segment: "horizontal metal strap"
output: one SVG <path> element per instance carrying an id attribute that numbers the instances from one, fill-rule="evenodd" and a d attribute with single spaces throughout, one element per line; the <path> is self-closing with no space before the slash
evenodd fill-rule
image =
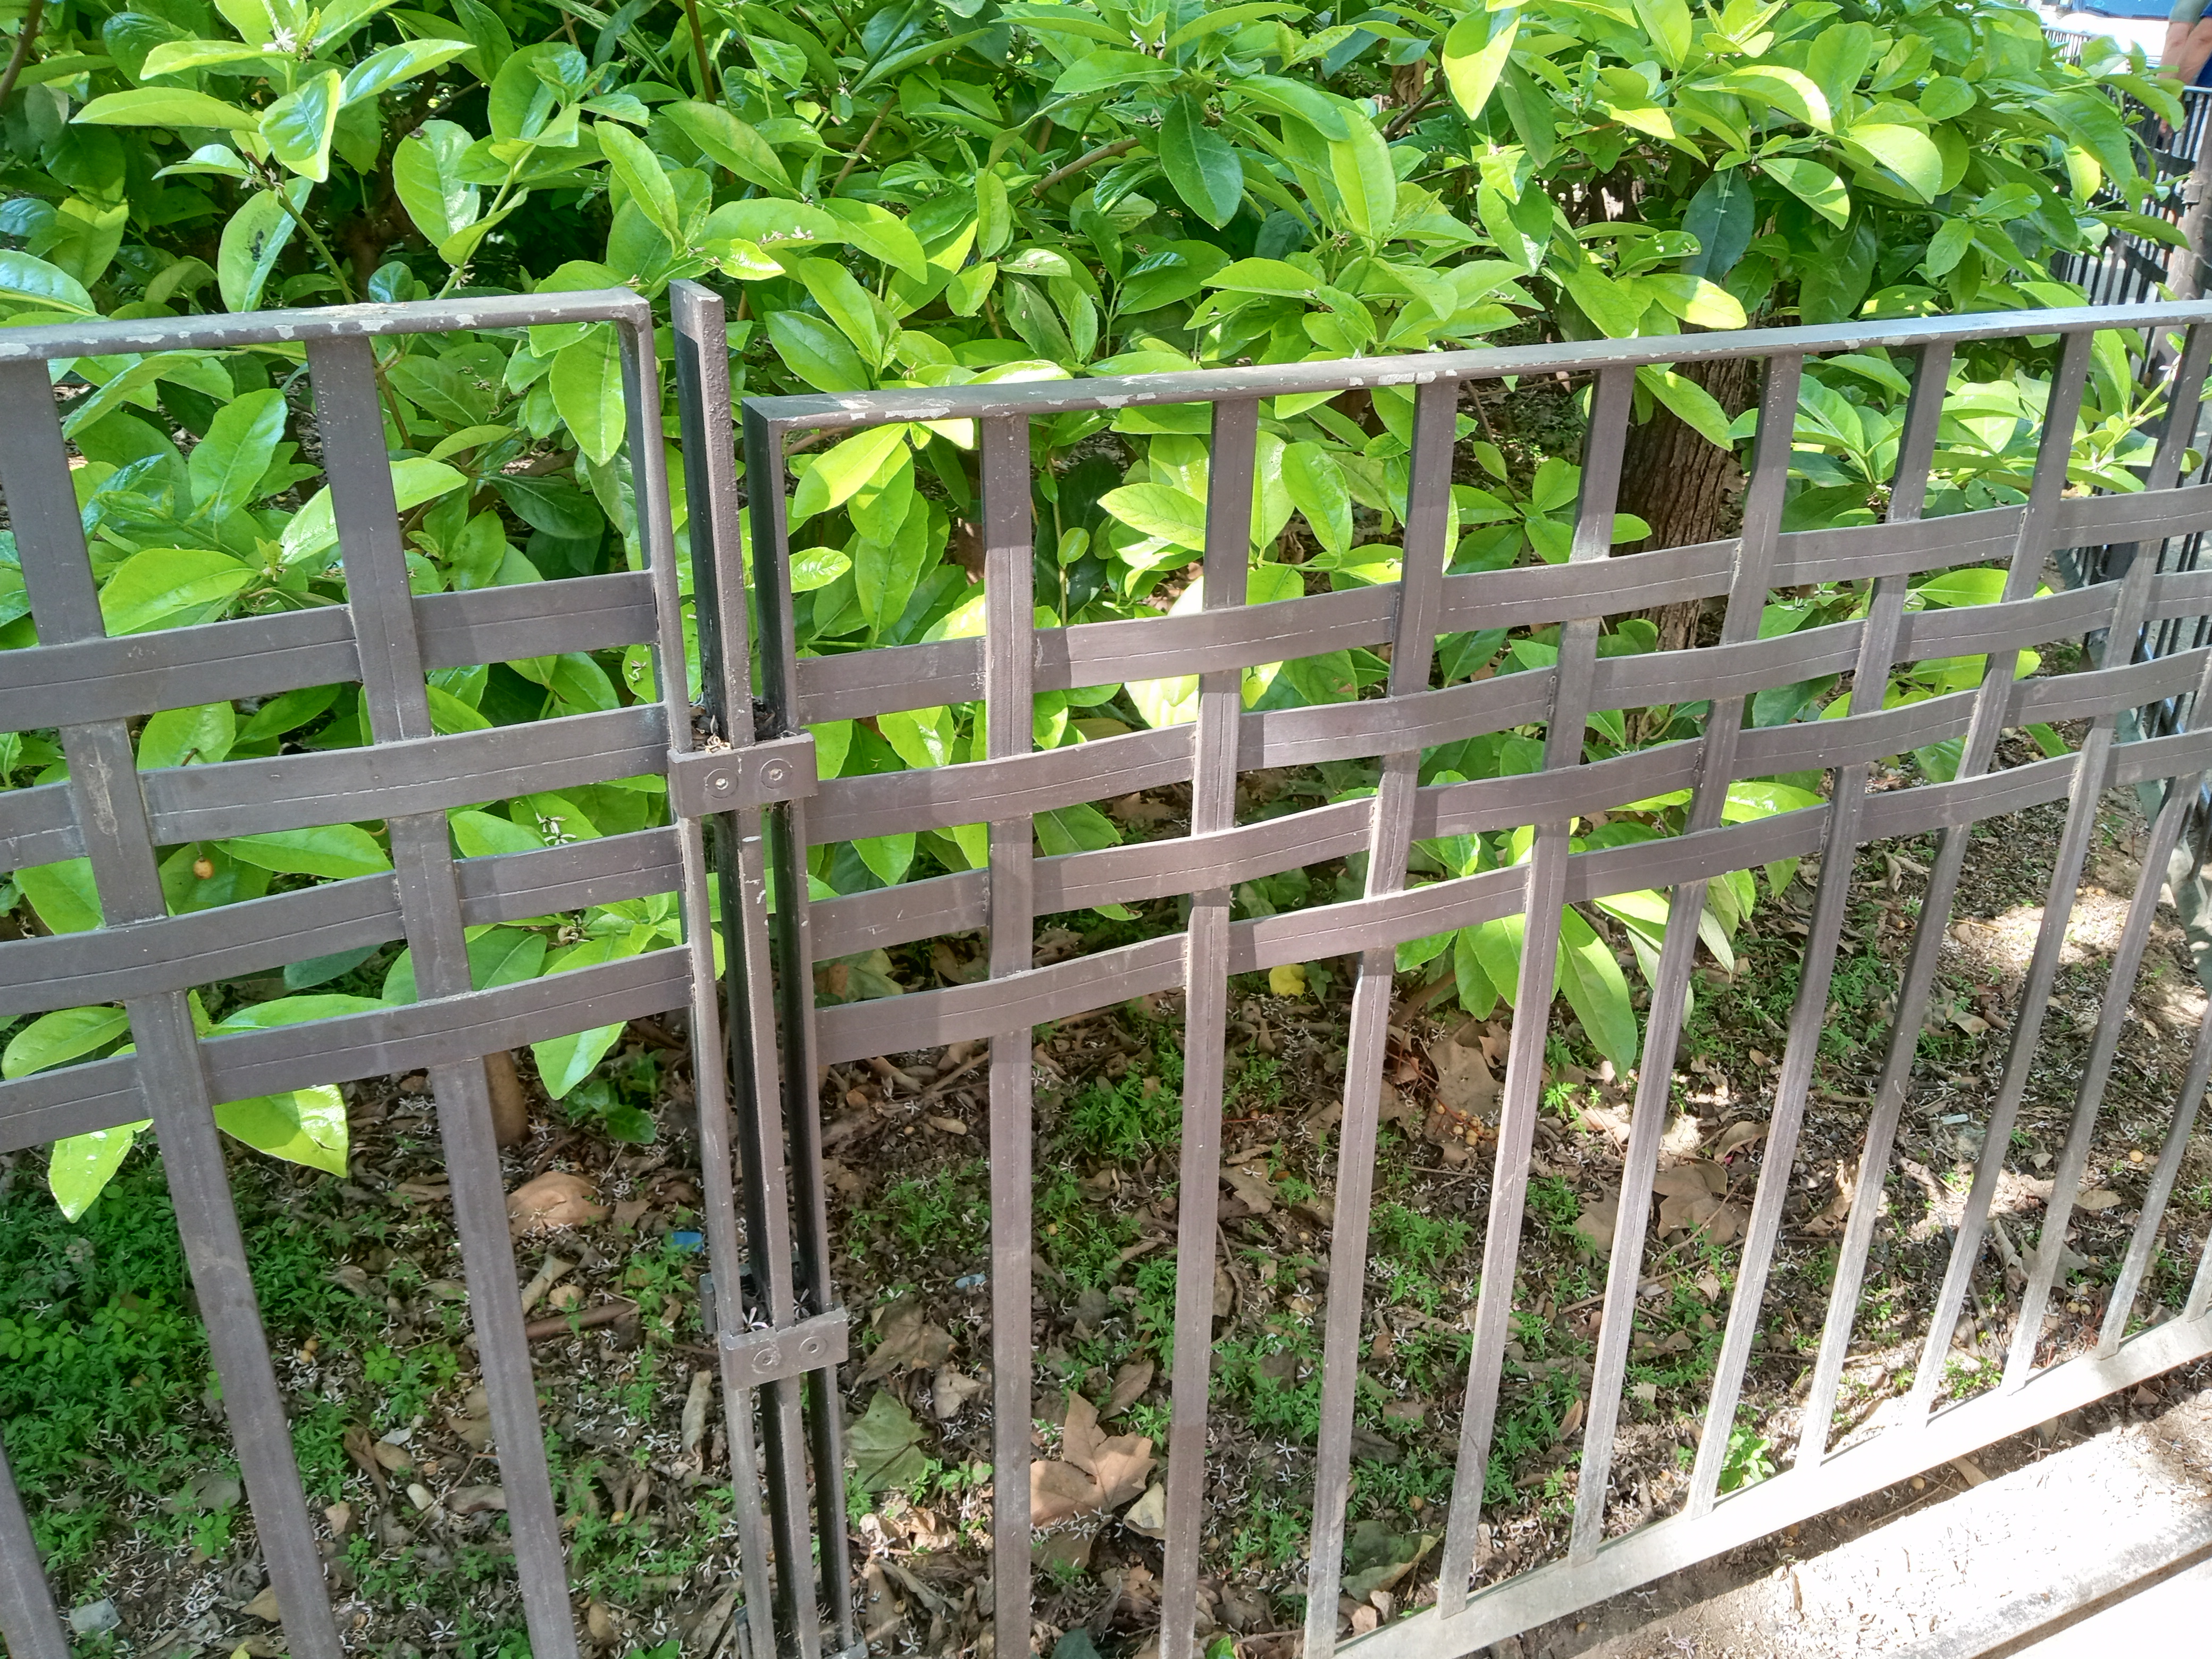
<path id="1" fill-rule="evenodd" d="M 2063 498 L 2056 509 L 2057 529 L 2069 544 L 2094 545 L 2159 540 L 2212 528 L 2212 483 L 2156 490 Z"/>
<path id="2" fill-rule="evenodd" d="M 659 773 L 665 758 L 665 716 L 658 704 L 638 706 L 365 746 L 159 769 L 139 775 L 157 841 L 167 844 L 451 810 L 479 803 Z"/>
<path id="3" fill-rule="evenodd" d="M 1930 519 L 1787 532 L 1778 538 L 1776 562 L 1770 585 L 1775 587 L 1908 575 L 1938 567 L 1949 568 L 2010 557 L 2025 509 L 2008 506 Z"/>
<path id="4" fill-rule="evenodd" d="M 19 869 L 77 856 L 83 853 L 82 839 L 76 821 L 68 784 L 54 783 L 24 789 L 0 792 L 0 869 Z"/>
<path id="5" fill-rule="evenodd" d="M 649 573 L 627 571 L 423 596 L 413 601 L 425 669 L 466 666 L 610 648 L 654 640 L 656 619 Z"/>
<path id="6" fill-rule="evenodd" d="M 700 817 L 720 812 L 748 810 L 814 795 L 818 787 L 815 744 L 811 735 L 803 733 L 736 748 L 728 747 L 670 754 L 666 761 L 670 811 L 678 817 Z M 921 777 L 927 774 L 906 773 L 902 777 Z"/>
<path id="7" fill-rule="evenodd" d="M 735 1382 L 746 1386 L 760 1386 L 826 1370 L 843 1363 L 848 1357 L 849 1322 L 847 1310 L 841 1306 L 787 1327 L 722 1332 L 718 1340 L 720 1349 L 735 1361 Z"/>
<path id="8" fill-rule="evenodd" d="M 206 1038 L 199 1046 L 212 1097 L 226 1101 L 466 1061 L 495 1051 L 684 1006 L 690 993 L 690 952 L 672 946 L 629 958 L 453 997 L 402 1005 L 319 1021 Z M 145 1116 L 137 1054 L 126 1054 L 0 1083 L 0 1152 L 139 1121 Z"/>

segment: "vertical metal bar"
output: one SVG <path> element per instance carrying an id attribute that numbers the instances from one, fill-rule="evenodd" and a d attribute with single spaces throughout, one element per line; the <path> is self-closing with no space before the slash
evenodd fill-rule
<path id="1" fill-rule="evenodd" d="M 1512 1303 L 1534 1122 L 1538 1108 L 1565 884 L 1569 823 L 1538 825 L 1527 876 L 1524 935 L 1508 1059 L 1462 1424 L 1438 1585 L 1438 1612 L 1447 1619 L 1463 1608 L 1468 1591 Z M 1571 562 L 1582 563 L 1609 556 L 1628 413 L 1632 403 L 1633 368 L 1613 367 L 1600 370 L 1594 386 Z M 1563 625 L 1543 759 L 1546 772 L 1579 764 L 1595 675 L 1595 648 L 1601 617 L 1572 619 Z"/>
<path id="2" fill-rule="evenodd" d="M 1760 1176 L 1686 1506 L 1692 1515 L 1710 1506 L 1726 1449 L 1792 1169 L 1813 1050 L 1802 1041 L 1796 1048 L 1805 1074 L 1791 1090 L 1789 1073 L 1770 1120 Z M 1723 645 L 1757 638 L 1780 520 L 1802 376 L 1802 358 L 1787 356 L 1770 362 L 1739 560 L 1722 633 Z M 1717 826 L 1722 817 L 1747 702 L 1717 700 L 1709 716 L 1704 772 L 1688 827 L 1693 830 Z M 1693 929 L 1698 918 L 1678 896 L 1668 924 Z M 1809 1012 L 1816 1041 L 1825 985 Z M 1669 1011 L 1682 1006 L 1676 988 L 1662 986 Z M 1695 886 L 1694 910 L 1703 910 L 1705 883 Z"/>
<path id="3" fill-rule="evenodd" d="M 1161 1659 L 1188 1659 L 1194 1648 L 1197 1584 L 1205 1532 L 1206 1454 L 1227 1010 L 1229 890 L 1212 890 L 1194 894 L 1188 924 L 1176 1300 L 1166 1486 L 1167 1531 L 1162 1595 Z M 1201 602 L 1208 611 L 1239 609 L 1248 601 L 1259 403 L 1248 398 L 1213 404 Z M 1239 719 L 1242 713 L 1243 671 L 1236 667 L 1200 676 L 1190 823 L 1192 836 L 1218 834 L 1234 827 Z"/>
<path id="4" fill-rule="evenodd" d="M 1570 1548 L 1571 1560 L 1589 1560 L 1601 1541 L 1609 1478 L 1658 1153 L 1672 1100 L 1672 1070 L 1688 1006 L 1689 981 L 1709 883 L 1697 879 L 1673 891 L 1647 1019 L 1606 1291 Z M 1723 643 L 1755 637 L 1773 560 L 1802 361 L 1790 356 L 1770 363 L 1762 398 L 1756 457 L 1723 625 Z M 1740 699 L 1712 708 L 1686 830 L 1707 830 L 1720 823 L 1732 776 L 1743 708 Z"/>
<path id="5" fill-rule="evenodd" d="M 256 1528 L 288 1639 L 299 1659 L 339 1659 L 340 1647 L 297 1470 L 284 1402 L 275 1379 L 194 1027 L 182 992 L 126 1001 L 147 1114 L 155 1122 L 179 1234 L 214 1358 Z M 0 444 L 0 476 L 40 640 L 49 646 L 105 635 L 53 395 L 43 362 L 0 364 L 0 406 L 10 410 L 7 441 Z M 74 810 L 94 874 L 104 926 L 166 916 L 154 842 L 126 724 L 119 720 L 62 729 Z"/>
<path id="6" fill-rule="evenodd" d="M 577 1650 L 568 1595 L 566 1565 L 523 1324 L 486 1074 L 480 1060 L 430 1068 L 459 1237 L 532 1647 L 544 1659 L 572 1659 Z M 307 355 L 362 678 L 362 702 L 374 742 L 417 740 L 434 734 L 385 441 L 372 343 L 356 337 L 311 343 Z M 386 824 L 418 992 L 425 999 L 465 996 L 472 988 L 448 825 L 442 812 L 399 816 Z"/>
<path id="7" fill-rule="evenodd" d="M 732 957 L 747 975 L 743 988 L 731 973 L 732 1026 L 742 1065 L 754 1081 L 756 1110 L 749 1131 L 760 1149 L 748 1164 L 748 1222 L 757 1282 L 771 1324 L 782 1325 L 796 1317 L 788 1200 L 778 1194 L 784 1168 L 777 1155 L 788 1133 L 791 1164 L 818 1170 L 819 1146 L 805 827 L 800 806 L 785 803 L 763 814 L 767 836 L 764 860 L 738 828 L 732 833 L 739 868 L 761 875 L 763 903 L 770 869 L 775 896 L 770 967 L 745 951 Z M 781 437 L 750 406 L 744 410 L 744 436 L 761 629 L 761 667 L 769 717 L 778 732 L 792 730 L 797 710 L 796 651 L 788 587 L 788 544 Z M 800 1384 L 787 1379 L 770 1385 L 762 1416 L 778 1570 L 775 1579 L 777 1620 L 809 1659 L 819 1653 L 820 1632 L 807 1515 L 806 1436 Z M 847 1604 L 841 1524 L 836 1601 Z M 842 1498 L 842 1461 L 822 1478 Z M 750 709 L 742 704 L 728 718 L 750 732 Z M 761 1005 L 772 975 L 776 995 L 774 1018 Z M 741 915 L 736 937 L 744 939 L 749 925 Z M 737 896 L 724 889 L 725 912 Z M 724 603 L 723 617 L 742 605 Z M 735 1006 L 742 988 L 747 1006 Z"/>
<path id="8" fill-rule="evenodd" d="M 726 331 L 721 297 L 698 283 L 677 283 L 670 289 L 704 706 L 711 728 L 736 748 L 752 738 L 745 589 L 736 495 Z M 703 1193 L 727 1438 L 739 1538 L 747 1629 L 756 1654 L 775 1651 L 769 1537 L 756 1465 L 753 1425 L 754 1392 L 729 1344 L 746 1328 L 731 1136 L 730 1058 L 723 1050 L 704 905 L 691 928 L 707 943 L 707 956 L 693 968 L 693 1060 L 699 1111 Z M 773 1007 L 758 815 L 724 813 L 712 818 L 731 1002 L 731 1042 L 739 1062 L 739 1091 L 751 1110 L 738 1115 L 748 1212 L 746 1238 L 755 1245 L 756 1283 L 767 1282 L 758 1246 L 777 1234 L 788 1260 L 788 1229 L 769 1227 L 765 1212 L 784 1213 L 781 1146 L 763 1131 L 773 1127 L 781 1097 L 774 1073 Z M 670 710 L 672 734 L 689 726 L 688 711 Z M 756 1019 L 768 1023 L 768 1042 L 751 1041 Z"/>
<path id="9" fill-rule="evenodd" d="M 1395 967 L 1395 950 L 1387 945 L 1362 953 L 1353 994 L 1330 1249 L 1313 1527 L 1309 1567 L 1304 1659 L 1325 1659 L 1334 1649 L 1346 1521 L 1380 1096 Z M 1457 410 L 1457 381 L 1440 376 L 1416 390 L 1407 514 L 1388 693 L 1401 697 L 1428 690 L 1454 514 L 1450 491 Z M 1365 894 L 1374 898 L 1404 887 L 1421 755 L 1418 747 L 1386 755 L 1373 804 Z"/>
<path id="10" fill-rule="evenodd" d="M 2123 939 L 2115 957 L 2092 1053 L 2086 1065 L 2078 1099 L 2100 1098 L 2131 1000 L 2131 994 L 2164 884 L 2163 874 L 2204 779 L 2201 774 L 2172 779 L 2154 825 Z M 2136 1292 L 2148 1267 L 2212 1066 L 2212 1019 L 2201 1022 L 2191 1063 L 2122 1267 L 2111 1291 L 2098 1350 L 2099 1357 L 2110 1357 L 2120 1346 Z M 2197 702 L 2203 707 L 2206 687 L 2200 684 Z"/>
<path id="11" fill-rule="evenodd" d="M 1029 1650 L 1030 1632 L 1032 1234 L 1031 1170 L 1031 1040 L 1027 1028 L 993 1035 L 989 1074 L 992 1231 L 992 1343 L 994 1373 L 994 1577 L 996 1652 L 1016 1656 Z M 985 419 L 980 426 L 987 625 L 984 647 L 987 755 L 994 760 L 1030 752 L 1033 746 L 1034 618 L 1030 434 L 1027 416 Z M 1033 960 L 1032 823 L 1025 816 L 989 824 L 989 975 L 994 979 L 1029 970 Z"/>
<path id="12" fill-rule="evenodd" d="M 70 1659 L 70 1650 L 41 1568 L 40 1559 L 7 1460 L 3 1439 L 0 1441 L 0 1639 L 4 1639 L 11 1659 Z"/>
<path id="13" fill-rule="evenodd" d="M 2020 1000 L 2004 1085 L 1990 1116 L 1984 1152 L 1960 1225 L 1944 1283 L 1934 1308 L 1905 1419 L 1915 1425 L 1925 1419 L 1957 1316 L 1982 1245 L 1982 1233 L 2056 967 L 2057 945 L 2039 945 Z M 2002 597 L 2008 602 L 2032 594 L 2055 538 L 2053 519 L 2066 483 L 2065 472 L 2094 341 L 2090 331 L 2067 336 L 2050 390 L 2033 477 Z M 1881 1087 L 1884 1093 L 1907 1088 L 1972 825 L 1944 830 L 1930 869 L 1898 1005 Z M 1986 770 L 2000 738 L 2019 653 L 2010 650 L 1990 653 L 1956 775 L 1966 778 Z M 2069 896 L 2055 921 L 2061 932 L 2087 840 L 2070 816 L 2052 886 Z M 2103 786 L 2102 746 L 2094 757 L 2087 745 L 2076 765 L 2076 801 Z M 2045 933 L 2054 920 L 2046 911 Z"/>
<path id="14" fill-rule="evenodd" d="M 1853 1200 L 1831 1288 L 1822 1339 L 1793 1461 L 1809 1468 L 1824 1460 L 1842 1369 L 1848 1357 L 1858 1297 L 1884 1188 L 1883 1175 L 1905 1097 L 1904 1079 L 1880 1093 L 1869 1119 Z M 1839 769 L 1832 781 L 1831 821 L 1822 848 L 1822 868 L 1804 956 L 1808 974 L 1817 961 L 1822 987 L 1808 1041 L 1815 1042 L 1851 887 L 1870 765 Z M 1888 520 L 1896 524 L 1921 519 L 1953 355 L 1947 343 L 1923 348 L 1915 375 L 1893 483 Z M 1853 714 L 1876 712 L 1883 704 L 1908 589 L 1907 577 L 1876 579 L 1855 674 L 1850 706 Z M 1792 1014 L 1791 1041 L 1796 1042 L 1808 999 L 1803 994 Z"/>

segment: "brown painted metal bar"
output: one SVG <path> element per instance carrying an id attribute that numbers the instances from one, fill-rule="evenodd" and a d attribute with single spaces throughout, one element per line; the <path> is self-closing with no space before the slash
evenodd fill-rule
<path id="1" fill-rule="evenodd" d="M 1909 1423 L 1923 1422 L 1935 1395 L 1960 1307 L 1983 1246 L 1983 1231 L 2057 964 L 2058 943 L 2041 940 L 2016 1007 L 2014 1048 L 1986 1133 L 1997 1146 L 1985 1145 L 1959 1227 L 1943 1285 L 1935 1304 L 1906 1415 Z M 2038 582 L 2054 540 L 2051 525 L 2066 484 L 2066 469 L 2094 336 L 2083 331 L 2067 337 L 2049 392 L 2029 499 L 2002 597 L 2008 600 L 2027 597 Z M 1931 864 L 1898 1005 L 1881 1089 L 1906 1090 L 1972 827 L 1962 826 L 1945 831 Z M 2017 653 L 1991 653 L 1981 686 L 1983 698 L 1965 741 L 1957 775 L 1963 779 L 1987 770 L 2001 736 L 2005 692 L 2015 673 Z M 2044 933 L 2057 926 L 2061 936 L 2087 837 L 2071 811 L 2051 887 L 2063 895 L 2055 916 L 2047 906 Z M 2073 765 L 2073 798 L 2091 800 L 2105 783 L 2100 771 L 2084 770 L 2091 759 L 2086 749 Z M 2099 763 L 2108 757 L 2096 745 Z"/>
<path id="2" fill-rule="evenodd" d="M 992 1230 L 991 1300 L 994 1382 L 993 1583 L 997 1649 L 1015 1656 L 1027 1650 L 1030 1632 L 1030 1498 L 1032 1202 L 1031 1027 L 1008 1024 L 993 1027 L 989 1076 Z M 985 569 L 985 712 L 987 754 L 994 759 L 1033 749 L 1033 565 L 1030 434 L 1026 415 L 982 422 L 980 437 Z M 989 975 L 994 980 L 1030 969 L 1033 957 L 1032 821 L 1023 816 L 989 824 Z"/>
<path id="3" fill-rule="evenodd" d="M 1809 1468 L 1824 1460 L 1843 1365 L 1846 1362 L 1873 1231 L 1881 1210 L 1886 1166 L 1906 1092 L 1900 1078 L 1899 1087 L 1879 1093 L 1869 1119 L 1859 1163 L 1859 1176 L 1831 1286 L 1822 1340 L 1801 1424 L 1793 1463 Z M 1819 973 L 1821 989 L 1817 1000 L 1802 991 L 1792 1014 L 1790 1043 L 1800 1042 L 1801 1021 L 1809 1021 L 1814 1053 L 1851 888 L 1872 768 L 1863 761 L 1837 769 L 1832 781 L 1832 819 L 1805 951 L 1806 974 Z M 1889 513 L 1892 520 L 1917 521 L 1923 511 L 1952 360 L 1948 343 L 1924 348 L 1916 371 L 1893 481 Z M 1865 653 L 1854 678 L 1851 704 L 1855 715 L 1873 715 L 1885 699 L 1908 586 L 1901 576 L 1878 577 L 1870 599 Z"/>
<path id="4" fill-rule="evenodd" d="M 1353 991 L 1332 1226 L 1323 1341 L 1322 1388 L 1315 1479 L 1315 1516 L 1307 1576 L 1306 1659 L 1324 1659 L 1334 1650 L 1344 1545 L 1381 1093 L 1396 964 L 1395 948 L 1380 945 L 1361 953 Z M 1396 627 L 1394 630 L 1388 691 L 1394 697 L 1427 690 L 1442 608 L 1443 575 L 1455 521 L 1450 491 L 1457 412 L 1457 381 L 1440 377 L 1417 388 Z M 1385 754 L 1372 805 L 1365 892 L 1378 896 L 1405 887 L 1422 751 L 1417 744 Z"/>
<path id="5" fill-rule="evenodd" d="M 729 994 L 744 994 L 750 1012 L 732 1006 L 731 1030 L 738 1046 L 739 1075 L 752 1083 L 754 1114 L 746 1131 L 757 1150 L 748 1164 L 748 1221 L 758 1291 L 769 1323 L 779 1328 L 800 1317 L 790 1196 L 776 1192 L 785 1168 L 818 1167 L 819 1119 L 803 803 L 786 803 L 762 815 L 766 842 L 757 902 L 765 905 L 770 879 L 777 899 L 771 936 L 773 966 L 758 962 L 744 948 L 745 919 L 738 916 Z M 793 1380 L 770 1384 L 761 1415 L 776 1561 L 775 1601 L 777 1625 L 809 1659 L 820 1652 L 820 1623 L 813 1569 L 814 1536 L 809 1526 L 808 1436 L 803 1388 Z M 769 722 L 776 730 L 790 730 L 795 708 L 795 652 L 789 616 L 788 544 L 783 443 L 746 405 L 743 428 L 754 556 L 761 569 L 754 587 L 761 607 L 760 669 Z M 756 724 L 749 702 L 741 702 L 723 714 L 732 743 Z M 752 853 L 741 828 L 724 852 L 744 876 Z M 842 1466 L 824 1478 L 842 1492 Z M 774 1018 L 762 1007 L 772 981 Z M 723 904 L 749 896 L 724 888 Z M 778 1160 L 787 1135 L 790 1165 Z M 735 670 L 726 667 L 716 679 L 726 684 Z M 734 635 L 720 649 L 732 652 Z"/>
<path id="6" fill-rule="evenodd" d="M 1438 1582 L 1438 1610 L 1447 1619 L 1464 1607 L 1471 1577 L 1510 1315 L 1534 1123 L 1538 1109 L 1565 886 L 1569 823 L 1559 819 L 1539 825 L 1526 869 L 1523 908 L 1526 918 L 1507 1065 L 1460 1443 Z M 1627 418 L 1632 404 L 1633 371 L 1607 368 L 1593 388 L 1571 562 L 1588 564 L 1609 556 Z M 1593 615 L 1566 623 L 1559 637 L 1557 688 L 1547 722 L 1543 768 L 1549 772 L 1581 764 L 1601 618 Z"/>
<path id="7" fill-rule="evenodd" d="M 40 1559 L 6 1457 L 4 1442 L 0 1442 L 0 1639 L 6 1643 L 11 1659 L 69 1659 L 70 1650 L 41 1568 Z"/>
<path id="8" fill-rule="evenodd" d="M 780 1140 L 780 1090 L 775 1073 L 774 1013 L 759 814 L 718 813 L 712 820 L 728 974 L 731 1055 L 721 1049 L 712 956 L 694 963 L 693 1063 L 698 1098 L 703 1200 L 714 1281 L 715 1328 L 740 1548 L 746 1626 L 756 1654 L 775 1652 L 768 1524 L 755 1461 L 754 1391 L 730 1344 L 749 1323 L 740 1287 L 743 1266 L 732 1137 L 731 1060 L 739 1066 L 739 1097 L 751 1111 L 738 1115 L 746 1218 L 756 1285 L 768 1283 L 768 1256 L 789 1257 L 789 1232 Z M 726 328 L 721 296 L 698 284 L 671 285 L 694 590 L 698 611 L 702 701 L 713 735 L 737 747 L 751 738 L 749 632 L 734 463 Z"/>
<path id="9" fill-rule="evenodd" d="M 1162 1659 L 1189 1659 L 1194 1650 L 1199 1570 L 1206 1528 L 1206 1446 L 1226 1032 L 1231 889 L 1211 886 L 1194 892 L 1188 921 L 1176 1286 L 1166 1487 L 1166 1544 L 1162 1584 Z M 1242 398 L 1213 404 L 1201 599 L 1208 611 L 1244 608 L 1252 537 L 1259 405 Z M 1191 836 L 1215 836 L 1233 829 L 1244 672 L 1234 666 L 1200 675 L 1192 781 Z"/>
<path id="10" fill-rule="evenodd" d="M 283 1395 L 276 1383 L 225 1166 L 205 1071 L 184 992 L 134 999 L 125 1005 L 137 1050 L 142 1115 L 156 1123 L 179 1234 L 222 1389 L 235 1449 L 287 1638 L 300 1659 L 339 1659 L 339 1643 L 300 1484 Z M 14 362 L 0 368 L 0 406 L 9 411 L 0 453 L 0 492 L 4 492 L 36 629 L 41 640 L 54 643 L 98 638 L 106 633 L 74 495 L 57 407 L 43 366 Z M 70 793 L 105 924 L 162 918 L 167 911 L 129 732 L 120 719 L 61 729 Z"/>
<path id="11" fill-rule="evenodd" d="M 483 1376 L 532 1650 L 548 1659 L 573 1659 L 578 1650 L 568 1597 L 566 1564 L 523 1322 L 487 1076 L 481 1059 L 434 1066 L 430 1070 Z M 374 741 L 425 739 L 433 731 L 384 436 L 373 344 L 349 337 L 310 344 L 309 362 L 362 670 L 363 704 Z M 438 812 L 389 817 L 389 841 L 420 995 L 431 999 L 465 996 L 472 988 L 447 820 Z"/>

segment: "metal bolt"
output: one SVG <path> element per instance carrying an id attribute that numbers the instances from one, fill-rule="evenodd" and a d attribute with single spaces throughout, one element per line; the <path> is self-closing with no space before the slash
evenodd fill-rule
<path id="1" fill-rule="evenodd" d="M 756 1370 L 765 1372 L 775 1369 L 781 1361 L 780 1350 L 772 1346 L 765 1346 L 756 1351 L 753 1363 Z"/>
<path id="2" fill-rule="evenodd" d="M 735 778 L 726 771 L 714 773 L 710 778 L 708 787 L 712 792 L 718 794 L 726 795 L 732 792 L 735 787 Z"/>
<path id="3" fill-rule="evenodd" d="M 771 788 L 781 786 L 790 775 L 791 767 L 789 761 L 779 758 L 768 761 L 761 768 L 759 776 L 763 786 Z"/>

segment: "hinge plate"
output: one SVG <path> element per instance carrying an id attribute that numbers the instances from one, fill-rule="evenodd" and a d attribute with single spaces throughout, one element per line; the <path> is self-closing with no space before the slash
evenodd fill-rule
<path id="1" fill-rule="evenodd" d="M 737 1382 L 745 1386 L 757 1386 L 823 1370 L 843 1362 L 848 1353 L 848 1318 L 845 1310 L 838 1308 L 787 1327 L 725 1333 L 719 1338 L 720 1349 L 735 1362 Z"/>
<path id="2" fill-rule="evenodd" d="M 678 817 L 700 817 L 723 811 L 749 810 L 813 795 L 817 787 L 814 738 L 803 733 L 741 747 L 697 750 L 670 756 L 667 779 L 671 811 Z"/>

